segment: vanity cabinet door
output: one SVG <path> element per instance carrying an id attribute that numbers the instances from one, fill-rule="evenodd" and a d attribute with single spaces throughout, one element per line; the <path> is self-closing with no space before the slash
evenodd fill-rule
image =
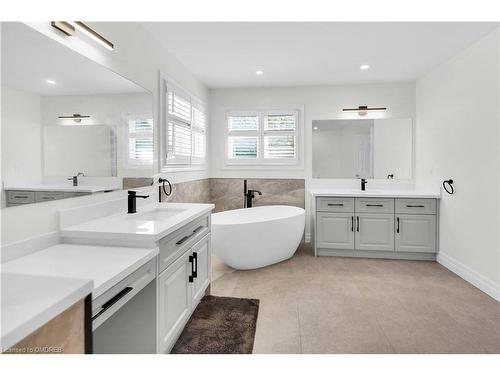
<path id="1" fill-rule="evenodd" d="M 192 293 L 193 303 L 192 307 L 194 310 L 205 293 L 206 289 L 210 283 L 211 267 L 210 256 L 211 258 L 210 243 L 210 236 L 208 235 L 192 248 L 192 254 L 196 259 L 196 278 L 194 278 L 192 285 Z"/>
<path id="2" fill-rule="evenodd" d="M 396 233 L 395 239 L 396 243 L 396 251 L 403 252 L 411 252 L 432 253 L 436 252 L 436 215 L 422 215 L 398 214 L 395 219 Z"/>
<path id="3" fill-rule="evenodd" d="M 354 249 L 354 213 L 337 213 L 317 212 L 317 248 L 334 249 Z"/>
<path id="4" fill-rule="evenodd" d="M 168 353 L 171 349 L 189 318 L 192 306 L 192 283 L 188 282 L 192 271 L 192 264 L 189 260 L 192 252 L 188 251 L 168 267 L 158 278 L 159 307 L 158 311 L 159 331 L 159 349 L 161 353 Z"/>
<path id="5" fill-rule="evenodd" d="M 365 214 L 357 214 L 355 219 L 355 237 L 356 249 L 363 250 L 371 250 L 394 251 L 394 214 Z"/>

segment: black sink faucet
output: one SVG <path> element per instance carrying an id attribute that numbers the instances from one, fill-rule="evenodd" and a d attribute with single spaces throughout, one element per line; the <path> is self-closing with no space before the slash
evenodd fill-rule
<path id="1" fill-rule="evenodd" d="M 149 195 L 137 195 L 137 192 L 135 191 L 128 191 L 128 212 L 129 214 L 134 213 L 136 213 L 136 198 L 144 198 L 144 199 L 149 197 Z"/>
<path id="2" fill-rule="evenodd" d="M 262 193 L 261 192 L 257 190 L 253 190 L 247 189 L 247 181 L 245 178 L 244 183 L 244 207 L 249 208 L 251 208 L 253 205 L 253 200 L 255 197 L 255 193 L 262 195 Z"/>
<path id="3" fill-rule="evenodd" d="M 84 176 L 84 173 L 80 172 L 77 173 L 77 174 L 73 176 L 68 178 L 68 180 L 72 180 L 72 183 L 74 187 L 78 186 L 78 177 L 80 176 Z"/>
<path id="4" fill-rule="evenodd" d="M 365 191 L 366 190 L 366 186 L 367 182 L 365 178 L 361 178 L 361 191 Z"/>

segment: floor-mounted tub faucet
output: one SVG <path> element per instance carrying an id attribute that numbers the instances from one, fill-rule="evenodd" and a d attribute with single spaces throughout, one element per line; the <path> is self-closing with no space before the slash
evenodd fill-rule
<path id="1" fill-rule="evenodd" d="M 260 191 L 256 190 L 247 189 L 247 181 L 245 178 L 244 183 L 244 207 L 247 208 L 251 208 L 253 205 L 253 200 L 255 197 L 255 193 L 262 195 L 262 194 Z"/>

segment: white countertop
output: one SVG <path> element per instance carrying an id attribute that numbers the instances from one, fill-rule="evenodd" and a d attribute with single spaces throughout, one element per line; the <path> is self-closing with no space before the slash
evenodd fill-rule
<path id="1" fill-rule="evenodd" d="M 311 189 L 310 193 L 313 197 L 322 196 L 332 196 L 355 197 L 375 197 L 382 198 L 380 197 L 391 198 L 431 198 L 438 199 L 441 197 L 440 190 L 425 190 L 421 189 L 413 190 L 369 190 L 364 191 L 352 189 L 341 189 L 321 188 L 316 189 Z"/>
<path id="2" fill-rule="evenodd" d="M 157 249 L 132 248 L 105 246 L 60 244 L 2 264 L 2 272 L 17 273 L 45 276 L 51 276 L 84 279 L 93 281 L 92 299 L 96 298 L 134 271 L 155 257 L 158 253 Z"/>
<path id="3" fill-rule="evenodd" d="M 81 185 L 77 186 L 67 185 L 13 185 L 9 186 L 3 186 L 5 191 L 11 190 L 18 191 L 39 191 L 62 192 L 72 192 L 93 193 L 105 191 L 110 191 L 119 190 L 122 188 L 118 186 L 90 185 Z"/>
<path id="4" fill-rule="evenodd" d="M 65 278 L 6 273 L 2 271 L 1 276 L 1 351 L 6 350 L 43 325 L 92 292 L 93 286 L 93 281 L 74 278 Z"/>
<path id="5" fill-rule="evenodd" d="M 185 203 L 156 203 L 154 204 L 138 208 L 136 214 L 126 214 L 126 206 L 123 213 L 115 214 L 68 227 L 61 228 L 60 233 L 62 237 L 107 240 L 130 241 L 157 241 L 198 217 L 211 212 L 215 206 L 211 204 Z M 165 213 L 173 213 L 171 217 L 156 220 L 149 215 L 156 212 L 160 214 Z"/>

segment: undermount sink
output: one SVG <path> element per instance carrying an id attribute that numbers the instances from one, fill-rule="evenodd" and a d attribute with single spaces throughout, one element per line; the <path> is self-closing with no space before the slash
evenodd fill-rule
<path id="1" fill-rule="evenodd" d="M 139 212 L 135 214 L 131 214 L 128 218 L 129 220 L 148 221 L 153 221 L 160 222 L 171 218 L 186 210 L 184 209 L 170 209 L 172 208 L 166 209 L 158 208 L 153 210 L 149 211 L 143 213 Z"/>

